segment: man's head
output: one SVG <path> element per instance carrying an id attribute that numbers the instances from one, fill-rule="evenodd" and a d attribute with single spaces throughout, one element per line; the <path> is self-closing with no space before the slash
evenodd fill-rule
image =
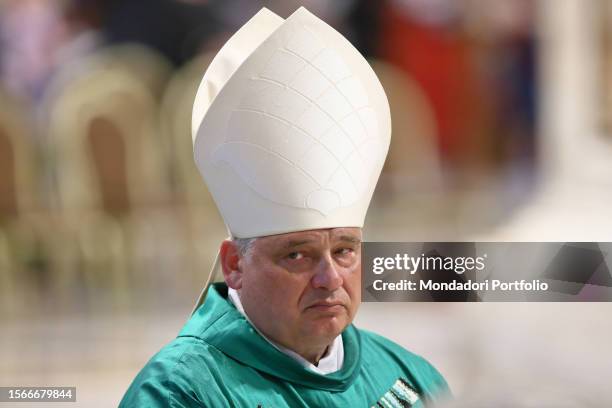
<path id="1" fill-rule="evenodd" d="M 313 356 L 309 350 L 300 350 L 299 345 L 326 346 L 352 321 L 360 301 L 360 228 L 338 228 L 362 225 L 389 147 L 391 132 L 390 110 L 383 87 L 366 59 L 340 33 L 301 7 L 286 20 L 263 8 L 231 37 L 211 62 L 198 88 L 192 113 L 192 133 L 195 161 L 232 236 L 258 238 L 248 244 L 225 241 L 219 252 L 226 283 L 239 292 L 246 313 L 259 330 L 277 342 L 301 354 Z M 280 231 L 301 231 L 276 235 Z"/>
<path id="2" fill-rule="evenodd" d="M 301 354 L 325 347 L 352 322 L 361 300 L 361 260 L 360 247 L 362 234 L 360 228 L 332 228 L 288 233 L 257 238 L 248 242 L 224 241 L 220 249 L 221 263 L 225 280 L 229 287 L 238 290 L 246 313 L 255 326 L 274 341 Z"/>

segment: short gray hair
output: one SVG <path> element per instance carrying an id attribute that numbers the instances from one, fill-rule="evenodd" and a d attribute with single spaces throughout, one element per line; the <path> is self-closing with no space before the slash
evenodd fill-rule
<path id="1" fill-rule="evenodd" d="M 232 242 L 234 242 L 238 248 L 239 253 L 242 257 L 246 256 L 249 252 L 253 244 L 257 239 L 257 237 L 251 238 L 240 238 L 232 237 Z"/>

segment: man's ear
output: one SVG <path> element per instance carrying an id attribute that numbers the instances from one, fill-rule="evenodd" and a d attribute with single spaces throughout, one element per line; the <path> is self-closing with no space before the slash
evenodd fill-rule
<path id="1" fill-rule="evenodd" d="M 239 265 L 240 257 L 239 249 L 235 242 L 228 240 L 222 242 L 220 249 L 220 260 L 225 282 L 231 288 L 237 290 L 241 289 L 242 283 L 242 272 Z"/>

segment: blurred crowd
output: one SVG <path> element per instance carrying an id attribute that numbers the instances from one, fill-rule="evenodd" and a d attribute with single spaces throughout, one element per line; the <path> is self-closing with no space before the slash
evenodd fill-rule
<path id="1" fill-rule="evenodd" d="M 388 94 L 392 109 L 393 129 L 392 144 L 377 197 L 386 200 L 434 192 L 444 194 L 494 183 L 519 184 L 528 191 L 536 173 L 536 58 L 533 22 L 535 11 L 533 1 L 370 0 L 312 1 L 130 0 L 7 0 L 0 4 L 0 270 L 3 310 L 22 314 L 24 305 L 44 301 L 47 307 L 71 309 L 76 298 L 87 304 L 108 291 L 114 304 L 126 306 L 134 289 L 157 296 L 161 293 L 198 286 L 224 233 L 223 225 L 194 166 L 191 153 L 190 112 L 197 85 L 210 60 L 226 39 L 263 5 L 285 17 L 302 4 L 344 34 L 371 61 Z M 172 279 L 179 271 L 185 279 Z"/>

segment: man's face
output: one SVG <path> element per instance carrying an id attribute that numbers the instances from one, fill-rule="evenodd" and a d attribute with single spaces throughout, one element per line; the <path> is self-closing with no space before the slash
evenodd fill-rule
<path id="1" fill-rule="evenodd" d="M 352 322 L 361 300 L 361 258 L 360 247 L 362 234 L 360 228 L 334 228 L 290 233 L 259 238 L 255 241 L 246 255 L 240 258 L 239 267 L 241 274 L 240 297 L 247 314 L 254 324 L 266 335 L 286 347 L 293 348 L 300 344 L 327 345 Z"/>

